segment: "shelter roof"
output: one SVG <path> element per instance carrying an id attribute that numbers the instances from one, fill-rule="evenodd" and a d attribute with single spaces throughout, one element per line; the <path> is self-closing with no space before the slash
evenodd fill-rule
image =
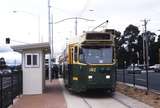
<path id="1" fill-rule="evenodd" d="M 50 53 L 50 46 L 48 42 L 44 42 L 42 43 L 37 43 L 29 44 L 21 45 L 11 46 L 11 47 L 14 51 L 22 53 L 24 51 L 28 50 L 32 50 L 37 49 L 42 50 L 46 53 Z"/>

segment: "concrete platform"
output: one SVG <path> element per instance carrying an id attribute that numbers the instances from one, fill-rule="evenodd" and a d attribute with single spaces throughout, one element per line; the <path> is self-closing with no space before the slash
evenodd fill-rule
<path id="1" fill-rule="evenodd" d="M 62 92 L 63 92 L 61 85 L 59 84 L 59 80 L 54 80 L 50 83 L 49 81 L 46 81 L 46 86 L 45 93 L 40 95 L 29 95 L 31 96 L 26 95 L 22 96 L 23 97 L 17 99 L 17 101 L 13 104 L 14 105 L 10 107 L 13 108 L 67 108 L 67 106 Z"/>

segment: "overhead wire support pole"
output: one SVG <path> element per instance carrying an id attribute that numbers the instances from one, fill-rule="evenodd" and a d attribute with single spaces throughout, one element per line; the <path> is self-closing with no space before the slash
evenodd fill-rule
<path id="1" fill-rule="evenodd" d="M 51 35 L 51 58 L 53 59 L 54 50 L 53 43 L 53 13 L 51 16 L 51 23 L 52 21 L 51 26 L 51 32 L 52 30 Z"/>
<path id="2" fill-rule="evenodd" d="M 77 23 L 77 17 L 75 17 L 75 34 L 77 37 L 77 28 L 78 24 L 77 26 L 78 21 Z"/>
<path id="3" fill-rule="evenodd" d="M 50 9 L 51 8 L 50 4 L 50 0 L 48 0 L 48 38 L 50 49 L 51 51 L 51 16 L 50 18 L 51 14 Z M 49 55 L 48 62 L 48 66 L 49 70 L 48 68 L 49 74 L 49 81 L 51 82 L 52 81 L 51 72 L 51 52 Z"/>

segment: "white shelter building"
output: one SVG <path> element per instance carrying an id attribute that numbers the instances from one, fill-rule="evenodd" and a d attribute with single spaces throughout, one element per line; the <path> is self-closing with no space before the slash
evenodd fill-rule
<path id="1" fill-rule="evenodd" d="M 50 53 L 50 46 L 48 42 L 44 43 L 38 43 L 22 45 L 12 46 L 11 47 L 14 51 L 19 52 L 22 54 L 22 62 L 23 80 L 23 93 L 24 95 L 41 94 L 43 93 L 45 86 L 45 54 Z"/>

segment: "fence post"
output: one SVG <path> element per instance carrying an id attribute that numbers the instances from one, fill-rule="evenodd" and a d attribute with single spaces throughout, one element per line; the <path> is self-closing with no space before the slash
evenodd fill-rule
<path id="1" fill-rule="evenodd" d="M 123 64 L 123 83 L 125 83 L 125 71 L 126 65 L 126 61 L 124 61 Z"/>
<path id="2" fill-rule="evenodd" d="M 19 97 L 20 99 L 21 91 L 21 77 L 20 70 L 17 71 L 18 77 L 17 81 L 18 79 L 18 91 Z"/>
<path id="3" fill-rule="evenodd" d="M 115 67 L 115 82 L 117 82 L 117 71 L 118 67 L 116 62 Z"/>
<path id="4" fill-rule="evenodd" d="M 133 84 L 135 88 L 135 64 L 133 62 Z"/>
<path id="5" fill-rule="evenodd" d="M 13 76 L 14 74 L 12 70 L 11 77 L 11 97 L 12 103 L 11 103 L 13 106 L 13 101 L 14 97 L 13 92 Z"/>
<path id="6" fill-rule="evenodd" d="M 22 70 L 18 70 L 19 76 L 19 86 L 20 84 L 19 88 L 20 86 L 19 90 L 20 96 L 22 94 L 23 90 L 23 78 L 22 80 L 23 76 L 22 72 L 23 74 Z"/>
<path id="7" fill-rule="evenodd" d="M 2 95 L 3 89 L 3 81 L 2 83 L 3 79 L 1 73 L 0 76 L 0 108 L 2 108 L 3 104 L 3 100 L 1 99 L 3 99 Z"/>

